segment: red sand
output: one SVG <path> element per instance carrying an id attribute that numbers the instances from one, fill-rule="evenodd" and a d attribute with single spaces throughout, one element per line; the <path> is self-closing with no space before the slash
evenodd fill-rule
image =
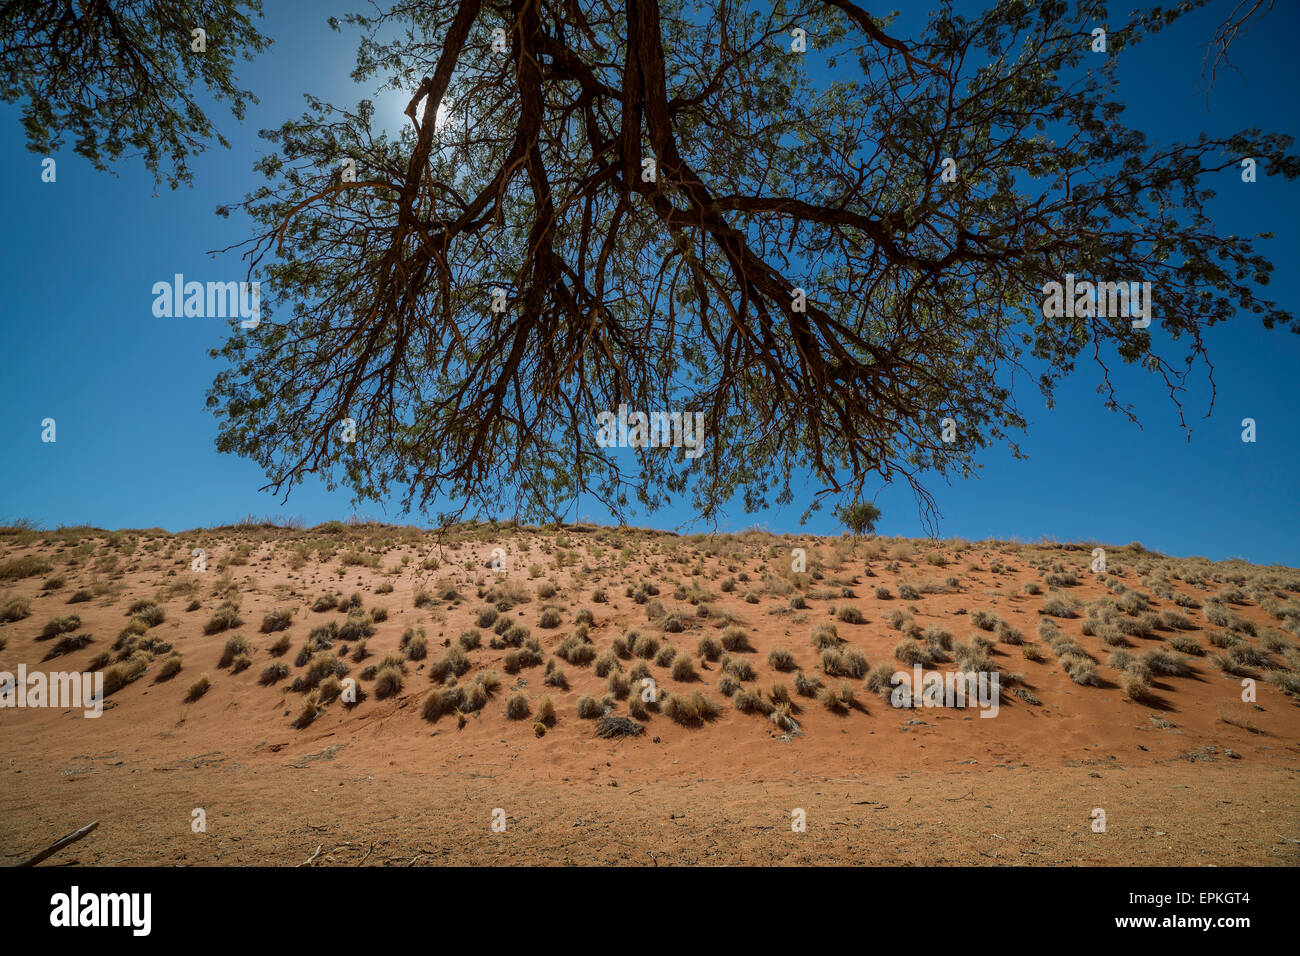
<path id="1" fill-rule="evenodd" d="M 1088 569 L 1089 551 L 983 544 L 966 549 L 917 543 L 917 558 L 888 571 L 889 556 L 866 558 L 876 541 L 850 552 L 839 540 L 752 535 L 700 541 L 633 532 L 492 533 L 488 528 L 441 547 L 372 525 L 334 535 L 341 551 L 322 563 L 315 551 L 294 571 L 293 541 L 331 541 L 322 533 L 224 530 L 175 536 L 125 533 L 127 556 L 99 534 L 71 568 L 72 542 L 11 542 L 1 561 L 34 553 L 52 559 L 54 571 L 9 582 L 7 595 L 31 597 L 31 616 L 1 627 L 0 669 L 83 670 L 115 641 L 133 601 L 196 580 L 198 591 L 159 597 L 167 618 L 153 630 L 184 656 L 180 674 L 159 683 L 158 664 L 110 697 L 102 719 L 84 719 L 78 710 L 0 709 L 0 841 L 11 864 L 95 818 L 100 829 L 44 864 L 300 864 L 321 848 L 313 864 L 565 863 L 1218 864 L 1300 863 L 1300 707 L 1260 676 L 1256 704 L 1242 703 L 1240 681 L 1195 656 L 1190 677 L 1156 677 L 1150 704 L 1126 699 L 1100 639 L 1082 634 L 1083 616 L 1056 622 L 1098 660 L 1103 687 L 1074 685 L 1035 630 L 1047 598 L 1065 596 L 1087 602 L 1109 593 Z M 768 664 L 768 650 L 788 647 L 804 674 L 821 675 L 810 629 L 841 604 L 861 608 L 865 624 L 835 623 L 839 636 L 874 664 L 889 660 L 902 634 L 884 622 L 890 611 L 913 605 L 919 627 L 942 626 L 960 643 L 979 633 L 964 612 L 992 610 L 1042 651 L 1041 663 L 1024 659 L 1020 647 L 997 643 L 992 657 L 999 670 L 1019 673 L 1040 707 L 1007 695 L 995 719 L 944 709 L 897 710 L 853 680 L 859 705 L 844 717 L 797 695 L 800 734 L 786 737 L 761 714 L 740 714 L 717 688 L 720 664 L 695 661 L 701 679 L 684 686 L 651 661 L 651 671 L 663 691 L 701 690 L 723 707 L 717 720 L 692 728 L 653 713 L 641 738 L 608 741 L 577 715 L 577 698 L 607 692 L 591 667 L 563 664 L 570 689 L 544 686 L 542 666 L 507 674 L 487 627 L 462 684 L 487 667 L 501 674 L 498 692 L 458 730 L 454 714 L 430 723 L 419 715 L 430 667 L 487 603 L 475 594 L 504 578 L 523 584 L 533 598 L 512 608 L 550 657 L 584 607 L 595 615 L 589 637 L 601 653 L 630 626 L 694 655 L 698 640 L 721 629 L 672 594 L 676 583 L 697 584 L 749 634 L 755 691 L 793 682 Z M 303 696 L 288 689 L 295 656 L 312 626 L 346 616 L 309 610 L 317 596 L 335 590 L 389 610 L 350 677 L 397 650 L 406 625 L 425 628 L 430 656 L 408 663 L 402 692 L 346 708 L 337 700 L 302 731 L 290 726 Z M 1112 572 L 1160 611 L 1176 607 L 1139 583 L 1139 572 L 1183 567 L 1231 581 L 1232 574 L 1300 576 L 1287 570 L 1177 561 L 1112 552 Z M 223 559 L 250 544 L 248 563 L 229 566 L 244 624 L 230 631 L 204 636 Z M 277 634 L 258 633 L 263 614 L 292 608 L 290 679 L 268 687 L 257 682 Z M 81 651 L 40 663 L 53 641 L 36 639 L 48 619 L 74 612 L 94 641 Z M 665 608 L 685 611 L 686 632 L 665 634 L 623 590 L 646 580 L 657 584 Z M 521 679 L 533 710 L 544 694 L 555 703 L 558 721 L 539 739 L 531 720 L 507 721 L 503 702 Z M 1079 585 L 1028 596 L 1022 585 L 1043 579 L 1027 561 L 1060 562 L 1077 573 Z M 227 638 L 236 632 L 252 643 L 252 665 L 236 675 L 216 666 Z M 417 610 L 415 592 L 452 581 L 465 600 Z M 899 583 L 940 581 L 957 575 L 960 590 L 898 600 Z M 378 568 L 340 565 L 341 552 L 372 540 L 384 549 Z M 809 598 L 807 611 L 763 587 L 764 572 L 791 579 Z M 1262 632 L 1281 623 L 1253 601 L 1230 608 Z M 823 581 L 788 574 L 792 546 L 803 546 Z M 111 589 L 88 603 L 67 604 L 73 590 L 99 582 Z M 1190 633 L 1210 652 L 1204 609 L 1181 609 L 1197 626 Z M 198 674 L 210 674 L 212 688 L 193 704 L 183 699 Z M 560 607 L 564 622 L 553 630 L 537 626 L 544 604 Z M 485 568 L 495 546 L 509 550 L 507 575 Z M 1176 632 L 1157 630 L 1128 650 L 1163 646 Z M 206 547 L 210 571 L 190 571 L 190 548 Z M 1202 601 L 1216 592 L 1172 579 L 1171 586 Z M 742 570 L 751 580 L 724 594 L 719 583 Z M 548 579 L 560 586 L 555 598 L 538 599 L 535 586 Z M 814 596 L 839 584 L 853 587 L 855 598 Z M 806 811 L 807 833 L 791 832 L 793 809 Z M 919 559 L 937 549 L 952 562 L 940 568 Z M 191 830 L 193 809 L 206 811 L 206 833 Z M 1093 832 L 1093 809 L 1106 811 L 1106 832 Z M 505 811 L 505 833 L 490 830 L 495 808 Z M 51 573 L 67 578 L 57 591 L 40 590 Z M 430 554 L 442 562 L 435 570 L 417 570 Z M 565 551 L 576 551 L 576 564 L 555 565 Z M 591 600 L 597 586 L 608 590 L 609 604 Z M 872 592 L 883 584 L 895 597 L 879 601 Z"/>

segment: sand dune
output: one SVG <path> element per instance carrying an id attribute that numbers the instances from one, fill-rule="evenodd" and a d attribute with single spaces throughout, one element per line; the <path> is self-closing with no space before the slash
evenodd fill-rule
<path id="1" fill-rule="evenodd" d="M 456 863 L 682 863 L 1295 864 L 1300 861 L 1298 795 L 1300 571 L 1158 556 L 1136 547 L 1106 549 L 1107 571 L 1092 572 L 1093 547 L 769 535 L 694 536 L 582 526 L 551 530 L 465 525 L 443 535 L 401 527 L 334 524 L 301 530 L 252 525 L 188 532 L 9 529 L 1 538 L 0 671 L 100 671 L 109 691 L 98 720 L 73 707 L 0 709 L 0 840 L 11 863 L 94 818 L 100 829 L 46 863 L 302 864 L 390 865 Z M 980 708 L 893 706 L 889 674 L 923 671 L 998 674 L 996 716 L 980 717 Z M 628 717 L 638 736 L 599 737 L 604 716 Z"/>

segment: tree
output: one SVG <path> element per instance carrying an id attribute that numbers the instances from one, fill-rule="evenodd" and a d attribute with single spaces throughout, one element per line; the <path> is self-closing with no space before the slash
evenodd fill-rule
<path id="1" fill-rule="evenodd" d="M 0 102 L 23 102 L 22 120 L 31 151 L 47 154 L 60 148 L 67 133 L 75 136 L 74 150 L 102 171 L 128 148 L 138 149 L 156 180 L 166 179 L 173 188 L 192 179 L 187 160 L 214 137 L 225 147 L 228 142 L 217 133 L 195 98 L 200 82 L 216 100 L 229 100 L 234 117 L 242 119 L 248 102 L 257 103 L 255 95 L 236 87 L 232 69 L 238 55 L 250 59 L 270 43 L 253 25 L 249 14 L 261 15 L 261 0 L 83 0 L 0 0 Z M 193 31 L 203 29 L 202 43 Z"/>
<path id="2" fill-rule="evenodd" d="M 854 502 L 847 505 L 841 506 L 837 511 L 838 516 L 845 526 L 857 537 L 861 537 L 865 534 L 873 534 L 876 521 L 881 517 L 880 509 L 872 502 Z"/>
<path id="3" fill-rule="evenodd" d="M 604 6 L 564 0 L 419 0 L 350 21 L 365 31 L 355 75 L 414 92 L 400 137 L 378 130 L 369 101 L 349 111 L 312 99 L 307 114 L 265 134 L 276 150 L 258 166 L 268 182 L 238 204 L 260 225 L 243 249 L 250 273 L 267 282 L 270 320 L 236 333 L 218 353 L 229 361 L 207 397 L 220 423 L 218 448 L 259 461 L 277 492 L 312 474 L 339 475 L 364 499 L 400 490 L 405 505 L 421 508 L 444 496 L 486 512 L 554 519 L 587 493 L 620 515 L 633 497 L 651 510 L 685 493 L 707 520 L 739 493 L 747 510 L 790 501 L 811 480 L 812 499 L 858 500 L 868 479 L 908 481 L 928 518 L 934 503 L 920 476 L 969 477 L 977 451 L 1024 428 L 1012 382 L 1031 380 L 1047 399 L 1082 354 L 1094 359 L 1105 405 L 1133 418 L 1110 382 L 1114 362 L 1135 363 L 1165 384 L 1182 420 L 1181 390 L 1199 363 L 1214 380 L 1202 333 L 1240 311 L 1259 315 L 1269 328 L 1293 318 L 1259 293 L 1273 268 L 1248 237 L 1218 235 L 1204 208 L 1214 180 L 1251 156 L 1272 174 L 1294 179 L 1300 169 L 1286 136 L 1253 130 L 1156 146 L 1121 121 L 1116 64 L 1183 11 L 1153 8 L 1113 21 L 1100 3 L 999 3 L 973 17 L 941 5 L 916 38 L 905 38 L 850 0 L 754 3 L 635 0 Z M 638 411 L 702 412 L 708 427 L 703 451 L 641 447 L 628 455 L 596 441 L 598 416 L 623 405 Z M 1151 281 L 1157 309 L 1150 329 L 1122 314 L 1047 317 L 1043 291 L 1069 274 L 1085 280 Z M 832 79 L 815 80 L 795 30 L 826 60 Z M 961 423 L 954 442 L 940 439 L 943 419 Z M 354 443 L 339 439 L 344 418 L 356 422 Z M 1105 52 L 1094 52 L 1096 27 L 1108 30 Z"/>

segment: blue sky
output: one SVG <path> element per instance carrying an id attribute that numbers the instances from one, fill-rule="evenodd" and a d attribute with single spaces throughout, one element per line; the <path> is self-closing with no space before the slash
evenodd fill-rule
<path id="1" fill-rule="evenodd" d="M 59 154 L 57 183 L 41 183 L 41 157 L 26 151 L 15 107 L 0 107 L 0 175 L 4 184 L 0 373 L 1 519 L 26 518 L 42 523 L 181 529 L 258 516 L 300 517 L 312 523 L 359 513 L 379 520 L 426 522 L 367 502 L 354 510 L 348 492 L 309 482 L 283 504 L 259 488 L 266 480 L 255 464 L 215 452 L 216 421 L 204 407 L 204 394 L 220 365 L 207 354 L 229 331 L 219 319 L 156 319 L 150 287 L 178 272 L 198 280 L 242 278 L 237 256 L 207 254 L 248 237 L 245 223 L 213 215 L 217 204 L 239 200 L 258 181 L 251 165 L 266 148 L 255 132 L 301 112 L 304 91 L 344 105 L 368 93 L 350 84 L 356 37 L 328 30 L 325 18 L 352 10 L 356 1 L 297 3 L 268 0 L 263 30 L 277 42 L 259 61 L 241 66 L 241 80 L 262 97 L 241 126 L 220 111 L 211 114 L 234 148 L 214 147 L 195 161 L 193 188 L 157 189 L 141 163 L 125 163 L 112 175 L 97 173 L 66 148 Z M 1135 404 L 1142 428 L 1103 408 L 1093 368 L 1082 361 L 1049 411 L 1032 387 L 1018 394 L 1031 427 L 1019 440 L 1030 459 L 1016 462 L 1003 447 L 985 450 L 980 478 L 951 486 L 933 482 L 944 536 L 1134 542 L 1168 553 L 1300 565 L 1300 431 L 1295 424 L 1300 335 L 1263 327 L 1251 315 L 1216 327 L 1206 336 L 1219 387 L 1213 417 L 1205 419 L 1210 391 L 1202 374 L 1183 397 L 1193 432 L 1189 443 L 1167 394 L 1132 370 L 1120 370 L 1121 397 Z M 1294 37 L 1300 34 L 1300 5 L 1282 4 L 1236 42 L 1232 55 L 1244 74 L 1221 73 L 1207 107 L 1200 76 L 1203 45 L 1232 3 L 1213 3 L 1144 45 L 1124 66 L 1125 123 L 1159 142 L 1251 127 L 1297 134 Z M 1299 309 L 1300 185 L 1265 173 L 1251 186 L 1227 172 L 1211 209 L 1222 233 L 1275 233 L 1262 247 L 1277 267 L 1269 292 L 1291 312 Z M 879 487 L 880 533 L 918 536 L 924 532 L 910 490 Z M 736 505 L 720 528 L 795 531 L 806 501 L 754 515 Z M 632 523 L 698 531 L 689 509 L 676 505 Z M 837 521 L 822 511 L 801 530 L 837 534 Z M 570 517 L 609 520 L 595 504 L 579 501 Z M 1257 420 L 1258 442 L 1241 442 L 1241 419 Z M 57 420 L 57 443 L 41 442 L 41 421 Z M 401 99 L 390 92 L 376 102 L 399 112 Z M 909 13 L 894 30 L 904 35 L 915 18 Z"/>

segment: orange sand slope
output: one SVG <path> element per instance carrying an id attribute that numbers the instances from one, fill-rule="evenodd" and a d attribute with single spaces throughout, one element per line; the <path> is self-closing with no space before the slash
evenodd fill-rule
<path id="1" fill-rule="evenodd" d="M 1158 556 L 1135 546 L 1105 549 L 1106 571 L 1093 572 L 1094 547 L 836 538 L 758 533 L 710 536 L 576 526 L 554 529 L 461 526 L 441 534 L 396 526 L 330 524 L 304 530 L 252 524 L 191 532 L 3 529 L 0 541 L 0 672 L 100 671 L 107 696 L 98 720 L 76 707 L 0 708 L 0 838 L 12 863 L 95 818 L 101 828 L 47 863 L 245 863 L 316 864 L 501 863 L 1300 863 L 1298 794 L 1300 571 Z M 997 707 L 893 707 L 892 674 L 923 672 L 998 674 Z"/>

